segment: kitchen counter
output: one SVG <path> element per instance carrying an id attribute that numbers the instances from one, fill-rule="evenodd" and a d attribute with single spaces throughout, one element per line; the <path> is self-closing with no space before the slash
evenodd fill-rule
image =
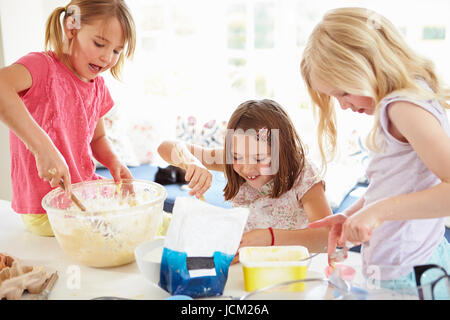
<path id="1" fill-rule="evenodd" d="M 7 253 L 16 257 L 28 265 L 42 265 L 50 271 L 57 270 L 59 277 L 48 299 L 57 300 L 62 299 L 66 300 L 89 299 L 102 296 L 116 296 L 126 298 L 143 300 L 148 299 L 164 299 L 171 296 L 158 286 L 147 281 L 140 272 L 135 262 L 120 267 L 108 268 L 94 268 L 80 265 L 64 253 L 54 237 L 43 237 L 32 234 L 26 230 L 19 215 L 13 212 L 8 201 L 0 200 L 0 252 Z M 228 296 L 239 297 L 245 295 L 242 264 L 231 265 L 229 271 L 228 280 L 223 295 L 224 297 Z M 327 264 L 327 254 L 320 254 L 313 258 L 306 277 L 322 278 L 324 269 Z M 345 263 L 354 267 L 357 271 L 356 279 L 361 279 L 361 259 L 359 253 L 349 252 L 349 256 Z M 310 299 L 323 298 L 324 296 L 309 295 Z M 333 296 L 331 288 L 326 294 L 326 298 Z"/>

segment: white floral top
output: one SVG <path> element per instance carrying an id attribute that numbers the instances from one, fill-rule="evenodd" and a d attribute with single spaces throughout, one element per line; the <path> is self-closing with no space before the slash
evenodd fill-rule
<path id="1" fill-rule="evenodd" d="M 324 184 L 323 179 L 318 175 L 318 171 L 312 163 L 306 161 L 302 171 L 291 189 L 283 194 L 278 198 L 270 198 L 271 190 L 273 186 L 273 180 L 269 181 L 258 190 L 252 187 L 245 182 L 241 187 L 237 195 L 232 199 L 232 207 L 249 207 L 250 211 L 247 223 L 244 232 L 254 229 L 270 227 L 280 229 L 302 229 L 306 227 L 308 223 L 308 218 L 300 201 L 305 194 L 311 187 L 320 182 Z"/>

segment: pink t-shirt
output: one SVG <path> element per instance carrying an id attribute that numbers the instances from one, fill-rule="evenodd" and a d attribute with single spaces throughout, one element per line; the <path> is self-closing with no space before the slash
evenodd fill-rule
<path id="1" fill-rule="evenodd" d="M 85 82 L 80 79 L 51 52 L 47 54 L 43 52 L 32 52 L 20 59 L 15 63 L 25 66 L 31 74 L 33 86 L 19 95 L 33 118 L 48 135 L 65 159 L 70 171 L 72 183 L 90 180 L 95 180 L 100 178 L 95 172 L 95 166 L 91 158 L 92 152 L 90 145 L 98 120 L 102 117 L 113 107 L 114 103 L 102 77 L 96 77 L 92 82 Z M 46 213 L 41 204 L 42 198 L 52 189 L 49 183 L 41 179 L 38 175 L 34 156 L 14 133 L 10 131 L 11 170 L 12 188 L 12 209 L 18 213 Z"/>
<path id="2" fill-rule="evenodd" d="M 232 207 L 248 207 L 250 211 L 244 232 L 259 228 L 266 228 L 271 227 L 279 229 L 286 229 L 290 230 L 307 228 L 308 218 L 300 201 L 312 186 L 320 182 L 324 183 L 319 175 L 317 170 L 312 163 L 305 161 L 305 165 L 302 171 L 296 180 L 292 188 L 283 194 L 278 198 L 271 198 L 270 195 L 273 185 L 273 179 L 259 189 L 255 189 L 245 182 L 241 186 L 237 194 L 232 200 Z"/>

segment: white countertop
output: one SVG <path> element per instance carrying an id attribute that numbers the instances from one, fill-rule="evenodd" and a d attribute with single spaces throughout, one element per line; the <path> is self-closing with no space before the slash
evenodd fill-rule
<path id="1" fill-rule="evenodd" d="M 133 299 L 163 299 L 171 296 L 166 291 L 148 281 L 140 272 L 135 262 L 120 267 L 108 268 L 94 268 L 80 265 L 64 253 L 54 237 L 43 237 L 35 235 L 27 231 L 19 215 L 13 212 L 8 201 L 0 200 L 0 252 L 7 253 L 16 257 L 28 265 L 40 265 L 46 267 L 49 271 L 57 270 L 59 277 L 48 299 L 57 300 L 62 299 L 66 300 L 87 299 L 103 296 L 116 296 Z M 244 283 L 242 265 L 238 263 L 230 267 L 228 277 L 223 296 L 240 297 L 247 293 L 244 289 Z M 320 254 L 313 258 L 306 277 L 323 277 L 323 271 L 327 264 L 327 254 Z M 361 261 L 359 253 L 349 252 L 349 256 L 345 263 L 355 268 L 357 272 L 356 278 L 361 278 Z M 329 291 L 327 295 L 328 299 L 333 292 Z M 314 299 L 319 297 L 313 295 L 308 297 Z"/>

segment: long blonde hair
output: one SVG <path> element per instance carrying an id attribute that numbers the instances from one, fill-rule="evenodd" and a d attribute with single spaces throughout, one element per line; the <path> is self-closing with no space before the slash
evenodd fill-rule
<path id="1" fill-rule="evenodd" d="M 329 11 L 315 28 L 310 36 L 303 54 L 301 65 L 301 72 L 313 104 L 317 106 L 314 110 L 319 117 L 318 134 L 319 146 L 324 165 L 335 157 L 337 141 L 336 118 L 332 98 L 314 90 L 311 82 L 312 76 L 322 82 L 351 94 L 365 96 L 372 98 L 375 104 L 375 124 L 367 139 L 367 145 L 372 150 L 379 151 L 376 141 L 380 103 L 382 99 L 391 94 L 404 94 L 424 99 L 437 99 L 443 107 L 450 108 L 446 101 L 450 99 L 450 90 L 443 88 L 434 70 L 434 64 L 429 60 L 414 53 L 406 43 L 401 35 L 389 20 L 373 11 L 362 8 L 340 8 Z M 424 89 L 417 83 L 417 79 L 423 79 L 429 86 L 433 92 Z"/>
<path id="2" fill-rule="evenodd" d="M 132 58 L 136 45 L 136 37 L 135 24 L 131 14 L 127 6 L 123 0 L 72 0 L 67 6 L 56 8 L 49 17 L 46 24 L 45 47 L 45 51 L 53 50 L 60 59 L 65 60 L 64 55 L 64 45 L 63 38 L 64 32 L 63 25 L 68 17 L 76 15 L 75 19 L 79 19 L 81 26 L 99 18 L 107 19 L 113 17 L 117 18 L 121 24 L 125 39 L 127 49 L 122 51 L 116 64 L 112 67 L 110 71 L 114 78 L 119 79 L 124 63 L 125 58 Z M 61 21 L 61 15 L 64 13 L 62 24 Z"/>

